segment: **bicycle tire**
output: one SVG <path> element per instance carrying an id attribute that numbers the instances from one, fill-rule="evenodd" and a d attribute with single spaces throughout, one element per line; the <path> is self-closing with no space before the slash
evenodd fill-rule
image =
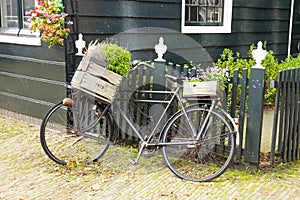
<path id="1" fill-rule="evenodd" d="M 192 131 L 183 112 L 178 113 L 169 121 L 163 134 L 162 141 L 165 144 L 162 149 L 164 160 L 168 167 L 174 174 L 183 179 L 198 182 L 210 181 L 225 172 L 234 156 L 235 148 L 235 134 L 231 124 L 223 116 L 216 112 L 212 111 L 207 122 L 208 126 L 206 124 L 204 132 L 205 134 L 198 142 L 192 134 Z M 200 132 L 200 128 L 203 123 L 205 118 L 210 112 L 204 108 L 194 108 L 186 110 L 188 115 L 197 132 Z M 186 142 L 190 141 L 195 143 L 194 145 L 182 144 L 177 144 L 183 141 Z"/>
<path id="2" fill-rule="evenodd" d="M 64 106 L 62 100 L 50 109 L 45 116 L 41 124 L 40 133 L 40 141 L 43 149 L 47 156 L 55 162 L 64 165 L 69 162 L 84 163 L 96 162 L 107 150 L 109 146 L 109 142 L 113 131 L 112 120 L 110 115 L 106 113 L 99 118 L 93 111 L 86 110 L 84 114 L 88 113 L 95 116 L 85 116 L 85 120 L 77 120 L 79 123 L 75 123 L 74 117 L 75 109 L 68 106 Z M 93 119 L 86 120 L 92 117 Z M 84 137 L 82 133 L 86 134 Z"/>

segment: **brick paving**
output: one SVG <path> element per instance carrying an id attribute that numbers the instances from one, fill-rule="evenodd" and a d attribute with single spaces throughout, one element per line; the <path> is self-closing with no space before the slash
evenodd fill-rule
<path id="1" fill-rule="evenodd" d="M 69 170 L 65 167 L 58 166 L 47 158 L 40 147 L 38 132 L 39 128 L 25 123 L 12 120 L 0 116 L 0 200 L 31 199 L 126 199 L 164 199 L 168 200 L 181 199 L 222 199 L 238 200 L 251 199 L 255 200 L 260 199 L 300 199 L 300 163 L 293 165 L 287 170 L 279 173 L 271 170 L 264 173 L 258 173 L 252 174 L 246 170 L 243 172 L 235 173 L 234 170 L 230 170 L 217 179 L 212 182 L 204 183 L 196 183 L 182 180 L 177 178 L 165 166 L 161 157 L 141 158 L 139 165 L 133 165 L 127 160 L 133 156 L 131 148 L 111 147 L 103 158 L 101 162 L 91 166 L 86 166 L 82 169 L 77 169 Z M 242 174 L 241 177 L 235 174 Z"/>

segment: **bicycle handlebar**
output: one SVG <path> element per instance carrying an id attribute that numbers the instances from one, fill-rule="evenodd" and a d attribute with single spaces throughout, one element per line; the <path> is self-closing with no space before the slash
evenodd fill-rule
<path id="1" fill-rule="evenodd" d="M 133 68 L 130 70 L 132 71 L 136 70 L 138 67 L 142 65 L 147 67 L 151 69 L 155 69 L 155 67 L 154 66 L 149 64 L 145 62 L 141 62 L 136 60 L 135 59 L 132 63 Z"/>

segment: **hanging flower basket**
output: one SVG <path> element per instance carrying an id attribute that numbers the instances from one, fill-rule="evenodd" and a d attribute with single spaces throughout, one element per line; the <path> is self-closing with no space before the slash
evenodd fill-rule
<path id="1" fill-rule="evenodd" d="M 54 45 L 58 44 L 64 46 L 64 41 L 68 36 L 70 32 L 70 28 L 66 27 L 66 25 L 71 25 L 74 23 L 71 21 L 66 21 L 65 18 L 69 15 L 64 12 L 64 7 L 60 0 L 38 0 L 37 5 L 34 10 L 25 11 L 27 12 L 25 13 L 31 17 L 27 20 L 31 23 L 30 28 L 31 33 L 36 32 L 40 32 L 40 39 L 48 43 L 50 49 Z"/>
<path id="2" fill-rule="evenodd" d="M 183 85 L 183 97 L 197 98 L 202 97 L 215 97 L 217 96 L 219 87 L 218 86 L 218 82 L 216 81 L 205 81 L 201 82 L 184 82 Z"/>

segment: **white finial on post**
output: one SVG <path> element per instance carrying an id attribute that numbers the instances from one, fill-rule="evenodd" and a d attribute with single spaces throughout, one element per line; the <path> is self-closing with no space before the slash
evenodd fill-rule
<path id="1" fill-rule="evenodd" d="M 74 55 L 80 56 L 83 56 L 84 55 L 83 52 L 84 47 L 85 49 L 86 43 L 83 39 L 83 35 L 80 33 L 78 36 L 78 40 L 75 41 L 75 45 L 77 49 L 78 52 Z"/>
<path id="2" fill-rule="evenodd" d="M 267 53 L 267 51 L 262 48 L 262 43 L 260 40 L 257 45 L 257 49 L 253 50 L 252 53 L 253 57 L 256 61 L 256 65 L 252 67 L 257 68 L 264 68 L 261 64 L 262 60 L 266 57 Z"/>
<path id="3" fill-rule="evenodd" d="M 160 37 L 159 39 L 159 43 L 155 45 L 155 52 L 156 52 L 158 57 L 154 60 L 157 61 L 161 61 L 163 62 L 167 60 L 163 59 L 163 56 L 167 50 L 167 45 L 164 44 L 164 40 L 163 37 Z"/>

